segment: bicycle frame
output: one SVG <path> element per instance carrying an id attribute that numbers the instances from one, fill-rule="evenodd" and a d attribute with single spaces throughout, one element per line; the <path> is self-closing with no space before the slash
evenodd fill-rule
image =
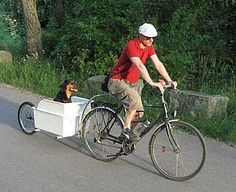
<path id="1" fill-rule="evenodd" d="M 164 98 L 164 93 L 165 92 L 161 93 L 161 104 L 156 106 L 152 105 L 148 107 L 153 107 L 163 109 L 161 114 L 157 117 L 155 121 L 148 126 L 141 132 L 140 137 L 141 138 L 145 136 L 151 129 L 153 129 L 156 124 L 162 119 L 165 121 L 157 127 L 157 129 L 161 128 L 164 124 L 165 125 L 168 138 L 175 152 L 177 152 L 179 149 L 179 147 L 173 136 L 171 128 L 170 123 L 174 121 L 178 121 L 178 119 L 170 120 L 168 115 L 167 104 Z"/>
<path id="2" fill-rule="evenodd" d="M 120 132 L 124 127 L 124 122 L 123 117 L 126 113 L 124 112 L 122 103 L 117 103 L 120 105 L 113 105 L 113 99 L 110 106 L 109 99 L 105 98 L 94 99 L 94 104 L 92 109 L 84 119 L 82 134 L 87 149 L 93 157 L 99 160 L 107 162 L 115 159 L 119 156 L 128 155 L 135 151 L 136 145 L 152 129 L 151 136 L 148 147 L 150 156 L 154 166 L 161 174 L 167 178 L 178 181 L 182 181 L 187 180 L 195 176 L 202 168 L 205 161 L 206 152 L 206 148 L 203 136 L 201 134 L 194 126 L 187 122 L 176 119 L 171 115 L 164 97 L 165 90 L 169 87 L 164 87 L 164 90 L 158 98 L 154 105 L 147 105 L 143 107 L 151 107 L 148 109 L 145 108 L 145 113 L 139 116 L 132 126 L 136 126 L 136 130 L 141 138 L 139 141 L 133 141 L 121 135 Z M 149 114 L 155 114 L 154 118 Z M 148 125 L 149 121 L 152 123 Z M 153 110 L 150 108 L 156 108 Z"/>
<path id="3" fill-rule="evenodd" d="M 167 135 L 171 144 L 175 150 L 178 146 L 171 132 L 170 123 L 170 122 L 174 121 L 178 121 L 176 120 L 170 120 L 168 115 L 167 104 L 164 98 L 164 94 L 165 90 L 162 94 L 161 92 L 161 103 L 156 105 L 148 105 L 148 107 L 158 108 L 162 109 L 162 113 L 155 119 L 153 123 L 152 123 L 143 130 L 140 134 L 140 138 L 144 137 L 150 130 L 154 128 L 154 126 L 158 124 L 159 123 L 162 118 L 164 122 L 157 127 L 159 128 L 165 124 Z M 112 137 L 108 139 L 119 143 L 121 142 L 115 137 L 109 134 L 110 128 L 113 126 L 109 126 L 111 127 L 107 129 L 107 126 L 114 120 L 113 124 L 115 121 L 114 117 L 112 117 L 107 123 L 107 124 L 102 132 L 105 130 L 109 137 Z M 100 97 L 107 96 L 111 96 L 113 95 L 105 94 L 100 94 L 93 96 L 84 108 L 84 110 L 82 113 L 82 118 L 84 117 L 85 113 L 86 107 L 91 104 L 92 100 L 93 102 L 95 98 Z M 126 114 L 126 108 L 122 104 L 118 109 L 114 110 L 108 106 L 102 106 L 100 107 L 106 108 L 110 110 L 119 116 L 119 114 L 122 110 L 124 108 Z M 169 88 L 169 85 L 168 87 L 165 88 Z"/>
<path id="4" fill-rule="evenodd" d="M 116 118 L 119 118 L 118 114 L 115 118 L 114 116 L 110 118 L 103 130 L 101 132 L 102 134 L 105 130 L 107 134 L 109 137 L 111 137 L 111 138 L 107 138 L 107 139 L 118 143 L 122 143 L 118 140 L 118 138 L 110 134 L 110 131 L 116 121 Z M 113 110 L 108 107 L 102 107 L 100 108 L 105 108 L 111 110 L 113 112 L 115 113 L 113 114 L 117 114 L 117 112 Z M 122 110 L 122 107 L 120 107 L 119 110 Z M 122 123 L 124 123 L 122 120 L 121 118 Z M 111 126 L 110 124 L 111 122 Z"/>
<path id="5" fill-rule="evenodd" d="M 147 107 L 151 107 L 158 108 L 162 109 L 162 113 L 155 119 L 155 121 L 148 126 L 141 132 L 140 136 L 141 138 L 145 135 L 159 122 L 160 122 L 161 119 L 164 119 L 164 123 L 162 123 L 167 125 L 169 121 L 169 118 L 167 108 L 167 104 L 164 98 L 164 93 L 162 93 L 161 96 L 161 104 L 157 105 L 150 105 Z"/>
<path id="6" fill-rule="evenodd" d="M 85 106 L 83 110 L 81 115 L 82 117 L 82 122 L 83 120 L 86 115 L 86 111 L 87 107 L 88 107 L 90 106 L 92 102 L 94 102 L 96 98 L 100 98 L 102 97 L 109 96 L 114 97 L 112 98 L 119 100 L 114 96 L 110 94 L 106 93 L 104 94 L 99 94 L 95 95 L 89 99 L 89 100 Z M 111 109 L 116 113 L 119 113 L 123 110 L 121 109 L 124 109 L 126 114 L 126 107 L 125 109 L 124 105 L 121 105 L 119 108 L 114 111 L 111 107 L 107 106 L 103 106 Z"/>

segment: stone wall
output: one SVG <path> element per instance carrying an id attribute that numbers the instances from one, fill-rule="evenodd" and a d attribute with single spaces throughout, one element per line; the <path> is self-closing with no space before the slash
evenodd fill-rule
<path id="1" fill-rule="evenodd" d="M 203 93 L 189 91 L 183 90 L 171 90 L 168 96 L 169 99 L 168 103 L 170 107 L 170 109 L 177 108 L 178 113 L 179 115 L 184 114 L 190 114 L 193 116 L 200 116 L 208 118 L 216 117 L 218 116 L 225 115 L 226 113 L 227 106 L 230 98 L 226 97 L 217 95 L 210 95 Z M 105 77 L 106 76 L 103 75 L 99 76 L 94 76 L 87 79 L 84 84 L 83 91 L 89 96 L 87 97 L 91 97 L 97 94 L 104 93 L 101 89 L 101 83 Z M 143 86 L 143 82 L 141 79 L 139 82 L 139 86 L 142 90 Z"/>
<path id="2" fill-rule="evenodd" d="M 87 79 L 84 84 L 83 91 L 90 97 L 91 97 L 97 94 L 103 93 L 105 92 L 101 90 L 101 84 L 103 80 L 106 77 L 103 75 L 99 75 L 101 76 L 93 76 Z"/>
<path id="3" fill-rule="evenodd" d="M 3 64 L 11 64 L 12 62 L 12 54 L 10 52 L 6 51 L 0 50 L 0 63 Z"/>
<path id="4" fill-rule="evenodd" d="M 211 95 L 203 93 L 189 91 L 183 90 L 178 91 L 173 89 L 170 93 L 170 106 L 174 106 L 178 109 L 178 113 L 183 114 L 190 114 L 193 116 L 202 116 L 208 118 L 216 117 L 227 114 L 226 113 L 226 111 L 229 100 L 229 98 L 227 97 L 222 96 L 218 95 Z"/>
<path id="5" fill-rule="evenodd" d="M 106 93 L 105 92 L 101 90 L 101 86 L 102 82 L 105 77 L 104 75 L 100 75 L 98 76 L 93 76 L 87 79 L 84 84 L 83 91 L 91 97 L 94 95 L 102 93 Z M 138 82 L 139 89 L 141 89 L 142 91 L 142 89 L 144 85 L 143 86 L 143 82 L 144 81 L 140 80 Z"/>

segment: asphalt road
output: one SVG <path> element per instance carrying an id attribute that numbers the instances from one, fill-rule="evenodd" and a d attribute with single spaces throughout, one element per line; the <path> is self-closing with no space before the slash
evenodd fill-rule
<path id="1" fill-rule="evenodd" d="M 137 145 L 137 150 L 131 155 L 118 158 L 114 161 L 107 163 L 98 161 L 94 159 L 88 154 L 83 145 L 81 139 L 74 137 L 66 138 L 59 140 L 54 139 L 54 135 L 44 132 L 35 133 L 31 136 L 26 135 L 21 131 L 17 121 L 17 111 L 20 104 L 25 101 L 33 102 L 37 107 L 37 104 L 43 97 L 18 89 L 8 86 L 0 84 L 0 192 L 7 192 L 84 192 L 82 191 L 91 192 L 97 191 L 104 192 L 108 192 L 112 191 L 121 192 L 191 192 L 236 192 L 236 148 L 227 145 L 210 139 L 206 139 L 208 154 L 206 164 L 200 173 L 192 179 L 184 182 L 178 182 L 169 180 L 161 176 L 153 166 L 149 156 L 147 143 L 149 138 L 148 136 Z"/>

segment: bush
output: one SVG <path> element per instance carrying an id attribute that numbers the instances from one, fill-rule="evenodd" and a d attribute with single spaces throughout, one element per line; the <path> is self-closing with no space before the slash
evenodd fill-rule
<path id="1" fill-rule="evenodd" d="M 122 50 L 128 39 L 137 36 L 137 29 L 140 24 L 149 20 L 145 16 L 149 17 L 145 8 L 149 5 L 145 0 L 131 1 L 115 1 L 111 0 L 93 1 L 88 0 L 86 1 L 78 1 L 67 3 L 65 5 L 66 12 L 68 13 L 67 17 L 64 22 L 63 26 L 55 25 L 55 17 L 45 30 L 44 40 L 44 44 L 47 50 L 46 51 L 50 56 L 59 60 L 58 67 L 80 72 L 84 75 L 88 77 L 92 75 L 102 74 L 110 70 Z M 82 66 L 87 66 L 85 71 Z M 57 34 L 56 37 L 51 34 Z M 152 21 L 157 22 L 157 19 L 156 19 Z"/>
<path id="2" fill-rule="evenodd" d="M 227 78 L 234 75 L 235 67 L 233 64 L 235 56 L 231 50 L 233 46 L 231 42 L 233 37 L 229 32 L 233 30 L 234 22 L 228 18 L 232 18 L 231 13 L 235 5 L 229 5 L 224 2 L 217 1 L 213 2 L 198 1 L 196 2 L 183 1 L 177 2 L 148 1 L 144 0 L 123 2 L 122 0 L 118 1 L 106 0 L 92 2 L 88 1 L 65 1 L 65 10 L 67 15 L 62 26 L 58 25 L 55 18 L 55 13 L 51 14 L 51 21 L 44 33 L 44 45 L 47 55 L 58 60 L 58 69 L 65 69 L 79 72 L 81 76 L 87 77 L 99 74 L 103 74 L 110 69 L 127 41 L 131 38 L 137 36 L 137 29 L 140 24 L 144 22 L 150 22 L 158 27 L 159 34 L 156 43 L 157 52 L 166 65 L 169 72 L 181 84 L 188 88 L 200 89 L 203 81 L 220 82 L 223 78 L 227 83 Z M 150 66 L 151 75 L 155 75 L 156 71 Z M 225 11 L 228 10 L 227 15 Z"/>
<path id="3" fill-rule="evenodd" d="M 6 50 L 9 51 L 15 55 L 21 55 L 22 53 L 22 47 L 23 45 L 21 37 L 18 34 L 16 28 L 16 21 L 15 19 L 11 19 L 8 15 L 2 14 L 0 14 L 0 49 Z"/>
<path id="4" fill-rule="evenodd" d="M 215 22 L 220 18 L 215 18 L 209 17 L 214 11 L 213 7 L 206 4 L 205 4 L 192 8 L 188 6 L 182 7 L 175 12 L 170 22 L 163 31 L 160 36 L 161 36 L 157 45 L 161 51 L 161 59 L 165 62 L 169 64 L 169 68 L 175 77 L 176 75 L 179 82 L 187 85 L 187 88 L 193 88 L 198 89 L 202 86 L 203 82 L 212 82 L 212 83 L 225 81 L 226 82 L 233 77 L 235 72 L 233 62 L 233 55 L 229 53 L 227 56 L 221 53 L 226 53 L 227 48 L 226 39 L 224 32 L 224 30 L 217 28 L 213 29 L 209 23 Z"/>

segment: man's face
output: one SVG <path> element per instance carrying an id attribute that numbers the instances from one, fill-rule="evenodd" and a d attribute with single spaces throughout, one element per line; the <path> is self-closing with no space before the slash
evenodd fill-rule
<path id="1" fill-rule="evenodd" d="M 147 37 L 143 35 L 140 35 L 140 40 L 144 46 L 151 46 L 155 38 L 156 37 Z"/>

